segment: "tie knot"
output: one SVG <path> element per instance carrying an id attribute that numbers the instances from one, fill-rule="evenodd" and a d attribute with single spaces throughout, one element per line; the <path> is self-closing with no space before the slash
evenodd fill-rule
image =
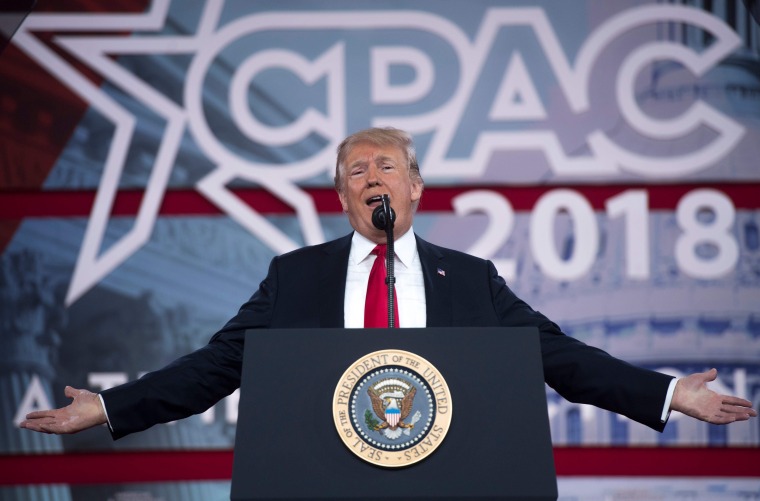
<path id="1" fill-rule="evenodd" d="M 387 249 L 387 245 L 385 244 L 379 244 L 373 249 L 372 254 L 374 254 L 379 258 L 383 259 L 386 257 Z"/>

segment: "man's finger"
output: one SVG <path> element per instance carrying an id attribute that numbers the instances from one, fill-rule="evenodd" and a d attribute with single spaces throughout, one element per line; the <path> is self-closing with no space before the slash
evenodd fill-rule
<path id="1" fill-rule="evenodd" d="M 710 382 L 710 381 L 714 381 L 717 377 L 718 372 L 717 369 L 713 368 L 709 370 L 704 372 L 705 377 L 705 381 Z"/>
<path id="2" fill-rule="evenodd" d="M 698 383 L 704 385 L 717 379 L 717 369 L 713 368 L 704 372 L 691 374 L 688 378 L 693 378 L 692 383 Z"/>
<path id="3" fill-rule="evenodd" d="M 741 398 L 728 396 L 723 396 L 722 403 L 724 408 L 729 412 L 743 414 L 747 415 L 746 419 L 753 417 L 757 417 L 758 414 L 756 410 L 752 408 L 752 402 Z"/>
<path id="4" fill-rule="evenodd" d="M 64 390 L 64 393 L 66 397 L 70 398 L 74 398 L 83 392 L 84 391 L 80 389 L 76 389 L 70 386 L 66 386 Z"/>
<path id="5" fill-rule="evenodd" d="M 57 433 L 51 428 L 53 427 L 46 425 L 44 425 L 39 427 L 39 430 L 45 433 L 49 434 L 53 434 Z"/>
<path id="6" fill-rule="evenodd" d="M 39 411 L 34 411 L 28 414 L 24 417 L 28 420 L 33 419 L 37 419 L 51 418 L 55 417 L 54 410 L 43 410 Z"/>
<path id="7" fill-rule="evenodd" d="M 722 395 L 722 402 L 723 404 L 736 406 L 748 408 L 752 408 L 752 402 L 749 401 L 742 398 L 726 395 Z"/>
<path id="8" fill-rule="evenodd" d="M 24 421 L 18 425 L 22 428 L 40 432 L 51 433 L 46 431 L 41 423 L 37 421 Z"/>
<path id="9" fill-rule="evenodd" d="M 746 421 L 750 419 L 750 416 L 747 414 L 735 413 L 737 414 L 732 413 L 728 414 L 724 414 L 716 417 L 715 421 L 710 421 L 714 424 L 727 424 L 735 422 Z"/>
<path id="10" fill-rule="evenodd" d="M 722 406 L 720 410 L 726 414 L 747 416 L 745 417 L 748 419 L 757 415 L 752 409 L 743 408 L 745 407 L 726 406 Z"/>

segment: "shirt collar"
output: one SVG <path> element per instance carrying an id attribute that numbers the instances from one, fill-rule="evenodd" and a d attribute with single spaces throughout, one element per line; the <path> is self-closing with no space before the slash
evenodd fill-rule
<path id="1" fill-rule="evenodd" d="M 396 257 L 405 267 L 409 267 L 413 261 L 417 251 L 416 240 L 412 227 L 403 235 L 394 241 L 394 250 Z M 368 239 L 355 231 L 352 238 L 351 259 L 356 264 L 360 263 L 368 257 L 377 244 Z"/>

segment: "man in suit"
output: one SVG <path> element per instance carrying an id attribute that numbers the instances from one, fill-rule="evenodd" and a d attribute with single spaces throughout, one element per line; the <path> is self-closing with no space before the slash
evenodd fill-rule
<path id="1" fill-rule="evenodd" d="M 341 239 L 298 250 L 275 258 L 264 281 L 235 317 L 216 333 L 205 347 L 137 380 L 98 394 L 66 387 L 66 395 L 74 399 L 70 405 L 57 410 L 31 412 L 20 426 L 45 433 L 71 433 L 107 422 L 114 438 L 204 411 L 237 388 L 240 381 L 245 330 L 254 328 L 321 327 L 364 327 L 367 286 L 375 245 L 385 243 L 385 232 L 374 227 L 371 214 L 380 201 L 380 195 L 388 194 L 396 214 L 394 233 L 399 325 L 403 327 L 479 326 L 534 326 L 539 328 L 545 381 L 570 401 L 592 404 L 622 414 L 661 432 L 672 409 L 705 421 L 722 424 L 748 419 L 757 415 L 747 400 L 715 393 L 705 385 L 716 378 L 716 370 L 693 374 L 678 380 L 656 372 L 638 368 L 563 334 L 558 326 L 515 296 L 490 262 L 428 243 L 414 235 L 411 222 L 424 188 L 410 135 L 395 129 L 367 129 L 346 138 L 338 149 L 335 184 L 343 208 L 355 232 Z"/>

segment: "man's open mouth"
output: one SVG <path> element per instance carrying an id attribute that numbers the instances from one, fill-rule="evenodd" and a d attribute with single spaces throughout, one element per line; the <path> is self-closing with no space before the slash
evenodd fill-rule
<path id="1" fill-rule="evenodd" d="M 379 195 L 371 197 L 367 199 L 366 204 L 369 206 L 376 206 L 382 203 L 382 197 Z"/>

